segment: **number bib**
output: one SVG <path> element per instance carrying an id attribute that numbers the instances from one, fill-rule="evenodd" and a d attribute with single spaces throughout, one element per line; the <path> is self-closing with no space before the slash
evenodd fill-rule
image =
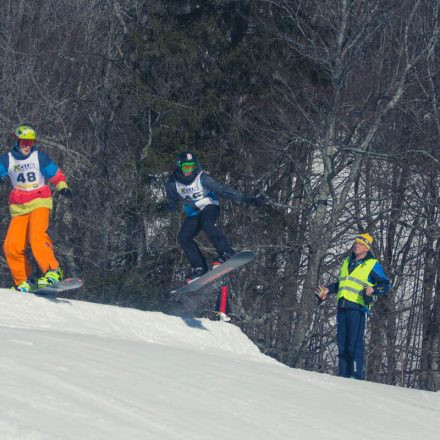
<path id="1" fill-rule="evenodd" d="M 182 199 L 183 197 L 183 203 L 186 204 L 195 205 L 197 208 L 202 209 L 206 206 L 210 204 L 218 205 L 219 203 L 214 193 L 211 192 L 204 188 L 201 182 L 202 170 L 197 176 L 191 184 L 186 185 L 177 181 L 176 182 L 176 186 L 177 192 Z"/>
<path id="2" fill-rule="evenodd" d="M 8 174 L 11 180 L 13 187 L 21 190 L 28 191 L 34 190 L 45 185 L 45 179 L 41 172 L 38 157 L 38 152 L 34 151 L 24 160 L 16 160 L 10 152 L 9 155 L 9 163 Z"/>

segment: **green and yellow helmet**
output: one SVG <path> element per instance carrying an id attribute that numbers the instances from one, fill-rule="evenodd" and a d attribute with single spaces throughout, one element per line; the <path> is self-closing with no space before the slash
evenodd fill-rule
<path id="1" fill-rule="evenodd" d="M 24 125 L 20 125 L 15 131 L 14 134 L 17 140 L 31 140 L 35 141 L 36 139 L 36 134 L 34 130 L 29 126 Z"/>

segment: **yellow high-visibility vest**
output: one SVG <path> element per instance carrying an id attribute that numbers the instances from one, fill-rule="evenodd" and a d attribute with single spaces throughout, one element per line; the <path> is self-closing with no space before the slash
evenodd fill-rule
<path id="1" fill-rule="evenodd" d="M 367 286 L 371 286 L 375 285 L 368 281 L 369 274 L 378 260 L 376 259 L 369 259 L 357 266 L 350 274 L 348 273 L 349 257 L 347 257 L 344 261 L 341 268 L 339 278 L 339 288 L 337 296 L 337 299 L 344 298 L 352 302 L 365 306 L 363 295 L 364 288 Z"/>

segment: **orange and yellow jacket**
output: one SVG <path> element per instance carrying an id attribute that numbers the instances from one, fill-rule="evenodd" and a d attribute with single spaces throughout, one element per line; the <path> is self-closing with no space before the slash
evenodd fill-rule
<path id="1" fill-rule="evenodd" d="M 37 146 L 33 146 L 29 155 L 24 156 L 15 146 L 11 151 L 0 156 L 0 178 L 4 179 L 9 175 L 13 188 L 9 197 L 9 204 L 11 217 L 26 214 L 38 208 L 44 207 L 52 209 L 53 203 L 51 190 L 47 182 L 52 183 L 58 191 L 68 187 L 65 175 L 47 154 L 38 150 Z"/>

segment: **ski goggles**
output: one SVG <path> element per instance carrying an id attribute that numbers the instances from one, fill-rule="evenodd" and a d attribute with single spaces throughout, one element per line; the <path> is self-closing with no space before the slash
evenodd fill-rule
<path id="1" fill-rule="evenodd" d="M 18 139 L 18 143 L 20 147 L 30 147 L 34 145 L 35 144 L 35 140 L 31 139 Z"/>
<path id="2" fill-rule="evenodd" d="M 197 163 L 195 162 L 183 162 L 180 166 L 181 170 L 184 172 L 190 172 L 194 171 L 197 167 Z"/>

